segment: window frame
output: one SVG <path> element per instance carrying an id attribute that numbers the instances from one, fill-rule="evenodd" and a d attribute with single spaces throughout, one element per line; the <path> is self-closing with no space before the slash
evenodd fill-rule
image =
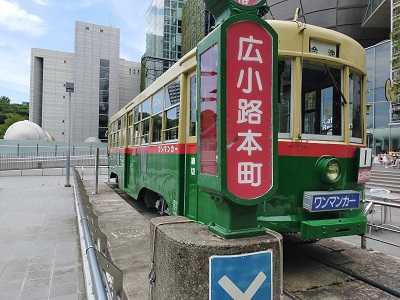
<path id="1" fill-rule="evenodd" d="M 279 132 L 279 129 L 278 132 L 278 138 L 281 139 L 291 139 L 293 136 L 293 130 L 295 106 L 294 95 L 295 97 L 295 91 L 296 86 L 294 82 L 296 78 L 296 69 L 295 67 L 296 61 L 295 57 L 291 56 L 280 56 L 278 61 L 285 60 L 290 60 L 291 68 L 291 74 L 290 105 L 290 121 L 289 132 Z M 280 92 L 280 85 L 279 87 L 279 94 Z M 280 110 L 279 112 L 279 119 L 280 117 Z M 302 78 L 301 74 L 300 75 Z"/>
<path id="2" fill-rule="evenodd" d="M 187 112 L 186 132 L 186 136 L 189 141 L 189 142 L 194 143 L 197 141 L 197 134 L 198 120 L 197 116 L 198 112 L 197 89 L 197 75 L 195 71 L 194 71 L 187 74 L 187 104 L 186 102 L 187 110 L 188 114 Z M 195 97 L 194 102 L 195 100 L 195 110 L 194 114 L 195 118 L 195 122 L 194 135 L 191 134 L 191 125 L 192 105 L 191 107 L 192 101 L 191 97 L 192 95 L 192 87 L 191 83 L 193 78 L 195 79 L 195 87 L 194 93 Z"/>
<path id="3" fill-rule="evenodd" d="M 348 114 L 349 122 L 349 127 L 353 122 L 353 115 L 350 115 L 350 95 L 351 91 L 350 90 L 350 76 L 352 73 L 360 77 L 360 109 L 361 107 L 360 116 L 360 124 L 361 138 L 355 137 L 352 136 L 353 132 L 352 128 L 348 128 L 349 132 L 349 137 L 350 143 L 361 144 L 363 143 L 363 138 L 365 133 L 366 127 L 365 120 L 367 120 L 363 118 L 364 107 L 366 99 L 363 98 L 365 98 L 364 93 L 364 79 L 365 75 L 353 68 L 349 67 L 349 75 L 348 79 L 349 93 L 348 106 L 349 104 L 349 116 Z"/>
<path id="4" fill-rule="evenodd" d="M 166 127 L 167 123 L 167 111 L 168 111 L 177 107 L 179 107 L 179 114 L 183 113 L 182 112 L 181 101 L 182 97 L 182 89 L 180 80 L 180 76 L 177 76 L 163 87 L 164 89 L 164 99 L 163 103 L 164 107 L 163 112 L 162 136 L 161 141 L 162 139 L 162 143 L 175 143 L 179 141 L 180 123 L 180 115 L 177 119 L 178 121 L 178 125 L 172 128 L 167 129 Z M 174 83 L 178 83 L 179 87 L 179 100 L 177 103 L 167 107 L 166 104 L 167 95 L 168 91 L 168 86 Z M 176 139 L 172 139 L 170 140 L 166 139 L 166 132 L 170 131 L 175 129 L 176 129 L 178 130 Z"/>
<path id="5" fill-rule="evenodd" d="M 133 135 L 133 124 L 134 126 L 133 117 L 133 109 L 127 113 L 127 145 L 129 146 L 133 145 L 134 140 Z"/>

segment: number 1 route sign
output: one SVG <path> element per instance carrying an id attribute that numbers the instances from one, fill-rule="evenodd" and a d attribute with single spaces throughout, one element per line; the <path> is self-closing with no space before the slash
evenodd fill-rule
<path id="1" fill-rule="evenodd" d="M 209 262 L 209 300 L 272 300 L 273 298 L 273 261 L 272 250 L 237 255 L 219 256 L 211 256 Z"/>

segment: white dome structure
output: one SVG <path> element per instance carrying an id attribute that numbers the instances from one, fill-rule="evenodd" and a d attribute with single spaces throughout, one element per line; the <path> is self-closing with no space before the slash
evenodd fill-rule
<path id="1" fill-rule="evenodd" d="M 45 141 L 49 141 L 49 138 L 43 129 L 37 124 L 27 120 L 23 120 L 25 121 L 20 121 L 13 124 L 6 131 L 4 136 L 4 140 L 26 140 Z"/>
<path id="2" fill-rule="evenodd" d="M 99 139 L 96 137 L 89 137 L 85 139 L 84 143 L 88 143 L 99 144 L 101 143 L 100 139 Z"/>

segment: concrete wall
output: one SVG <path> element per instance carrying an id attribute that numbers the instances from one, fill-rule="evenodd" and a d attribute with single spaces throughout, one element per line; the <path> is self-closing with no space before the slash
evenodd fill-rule
<path id="1" fill-rule="evenodd" d="M 68 94 L 66 93 L 64 85 L 66 81 L 73 81 L 74 55 L 70 53 L 41 49 L 32 49 L 31 57 L 32 63 L 31 92 L 30 115 L 30 120 L 36 123 L 51 134 L 57 141 L 66 142 L 66 127 Z"/>
<path id="2" fill-rule="evenodd" d="M 140 93 L 140 71 L 141 65 L 140 63 L 128 61 L 124 59 L 120 59 L 119 80 L 119 107 L 121 108 L 131 101 L 134 97 Z"/>

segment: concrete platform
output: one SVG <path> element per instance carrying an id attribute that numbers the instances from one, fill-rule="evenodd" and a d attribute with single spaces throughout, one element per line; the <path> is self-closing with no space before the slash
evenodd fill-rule
<path id="1" fill-rule="evenodd" d="M 144 210 L 139 207 L 135 208 L 130 205 L 109 187 L 104 182 L 99 185 L 99 195 L 91 195 L 94 191 L 94 177 L 85 175 L 83 181 L 99 221 L 99 226 L 103 233 L 107 236 L 108 240 L 110 254 L 114 263 L 123 273 L 124 278 L 123 283 L 125 295 L 127 299 L 143 300 L 148 298 L 149 281 L 148 277 L 150 270 L 150 257 L 149 253 L 150 245 L 150 239 L 149 218 L 157 215 L 144 215 L 139 212 Z"/>
<path id="2" fill-rule="evenodd" d="M 65 178 L 61 177 L 25 176 L 21 177 L 0 177 L 0 298 L 9 300 L 16 299 L 22 300 L 49 299 L 85 299 L 85 293 L 75 211 L 74 206 L 73 190 L 64 187 Z"/>
<path id="3" fill-rule="evenodd" d="M 290 293 L 294 299 L 317 300 L 328 299 L 332 300 L 347 299 L 399 299 L 378 288 L 368 284 L 319 261 L 321 260 L 330 264 L 346 267 L 352 271 L 363 275 L 392 289 L 400 290 L 400 260 L 388 255 L 373 251 L 363 250 L 350 244 L 328 239 L 314 244 L 295 243 L 287 241 L 284 242 L 284 289 Z M 148 275 L 150 270 L 150 250 L 149 219 L 158 215 L 147 211 L 136 202 L 123 195 L 118 194 L 102 182 L 99 189 L 99 195 L 91 195 L 90 197 L 98 214 L 100 226 L 108 238 L 111 255 L 115 263 L 124 273 L 124 288 L 128 299 L 148 299 L 149 285 Z M 94 191 L 94 178 L 86 176 L 84 182 L 89 194 Z M 313 259 L 312 256 L 316 256 L 319 260 Z"/>
<path id="4" fill-rule="evenodd" d="M 282 235 L 275 233 L 269 232 L 259 236 L 234 239 L 225 239 L 218 236 L 209 231 L 207 226 L 201 225 L 181 216 L 164 216 L 166 217 L 153 218 L 150 225 L 152 246 L 154 250 L 153 276 L 154 282 L 152 286 L 150 300 L 177 300 L 188 299 L 205 300 L 209 299 L 209 271 L 210 257 L 217 255 L 225 256 L 252 253 L 271 250 L 273 262 L 271 266 L 272 277 L 267 278 L 273 287 L 272 299 L 280 299 L 282 278 L 281 265 L 281 250 Z M 250 274 L 252 279 L 256 278 L 257 272 L 253 267 L 241 266 L 240 270 L 232 273 L 240 272 Z M 240 299 L 250 299 L 244 297 Z"/>

